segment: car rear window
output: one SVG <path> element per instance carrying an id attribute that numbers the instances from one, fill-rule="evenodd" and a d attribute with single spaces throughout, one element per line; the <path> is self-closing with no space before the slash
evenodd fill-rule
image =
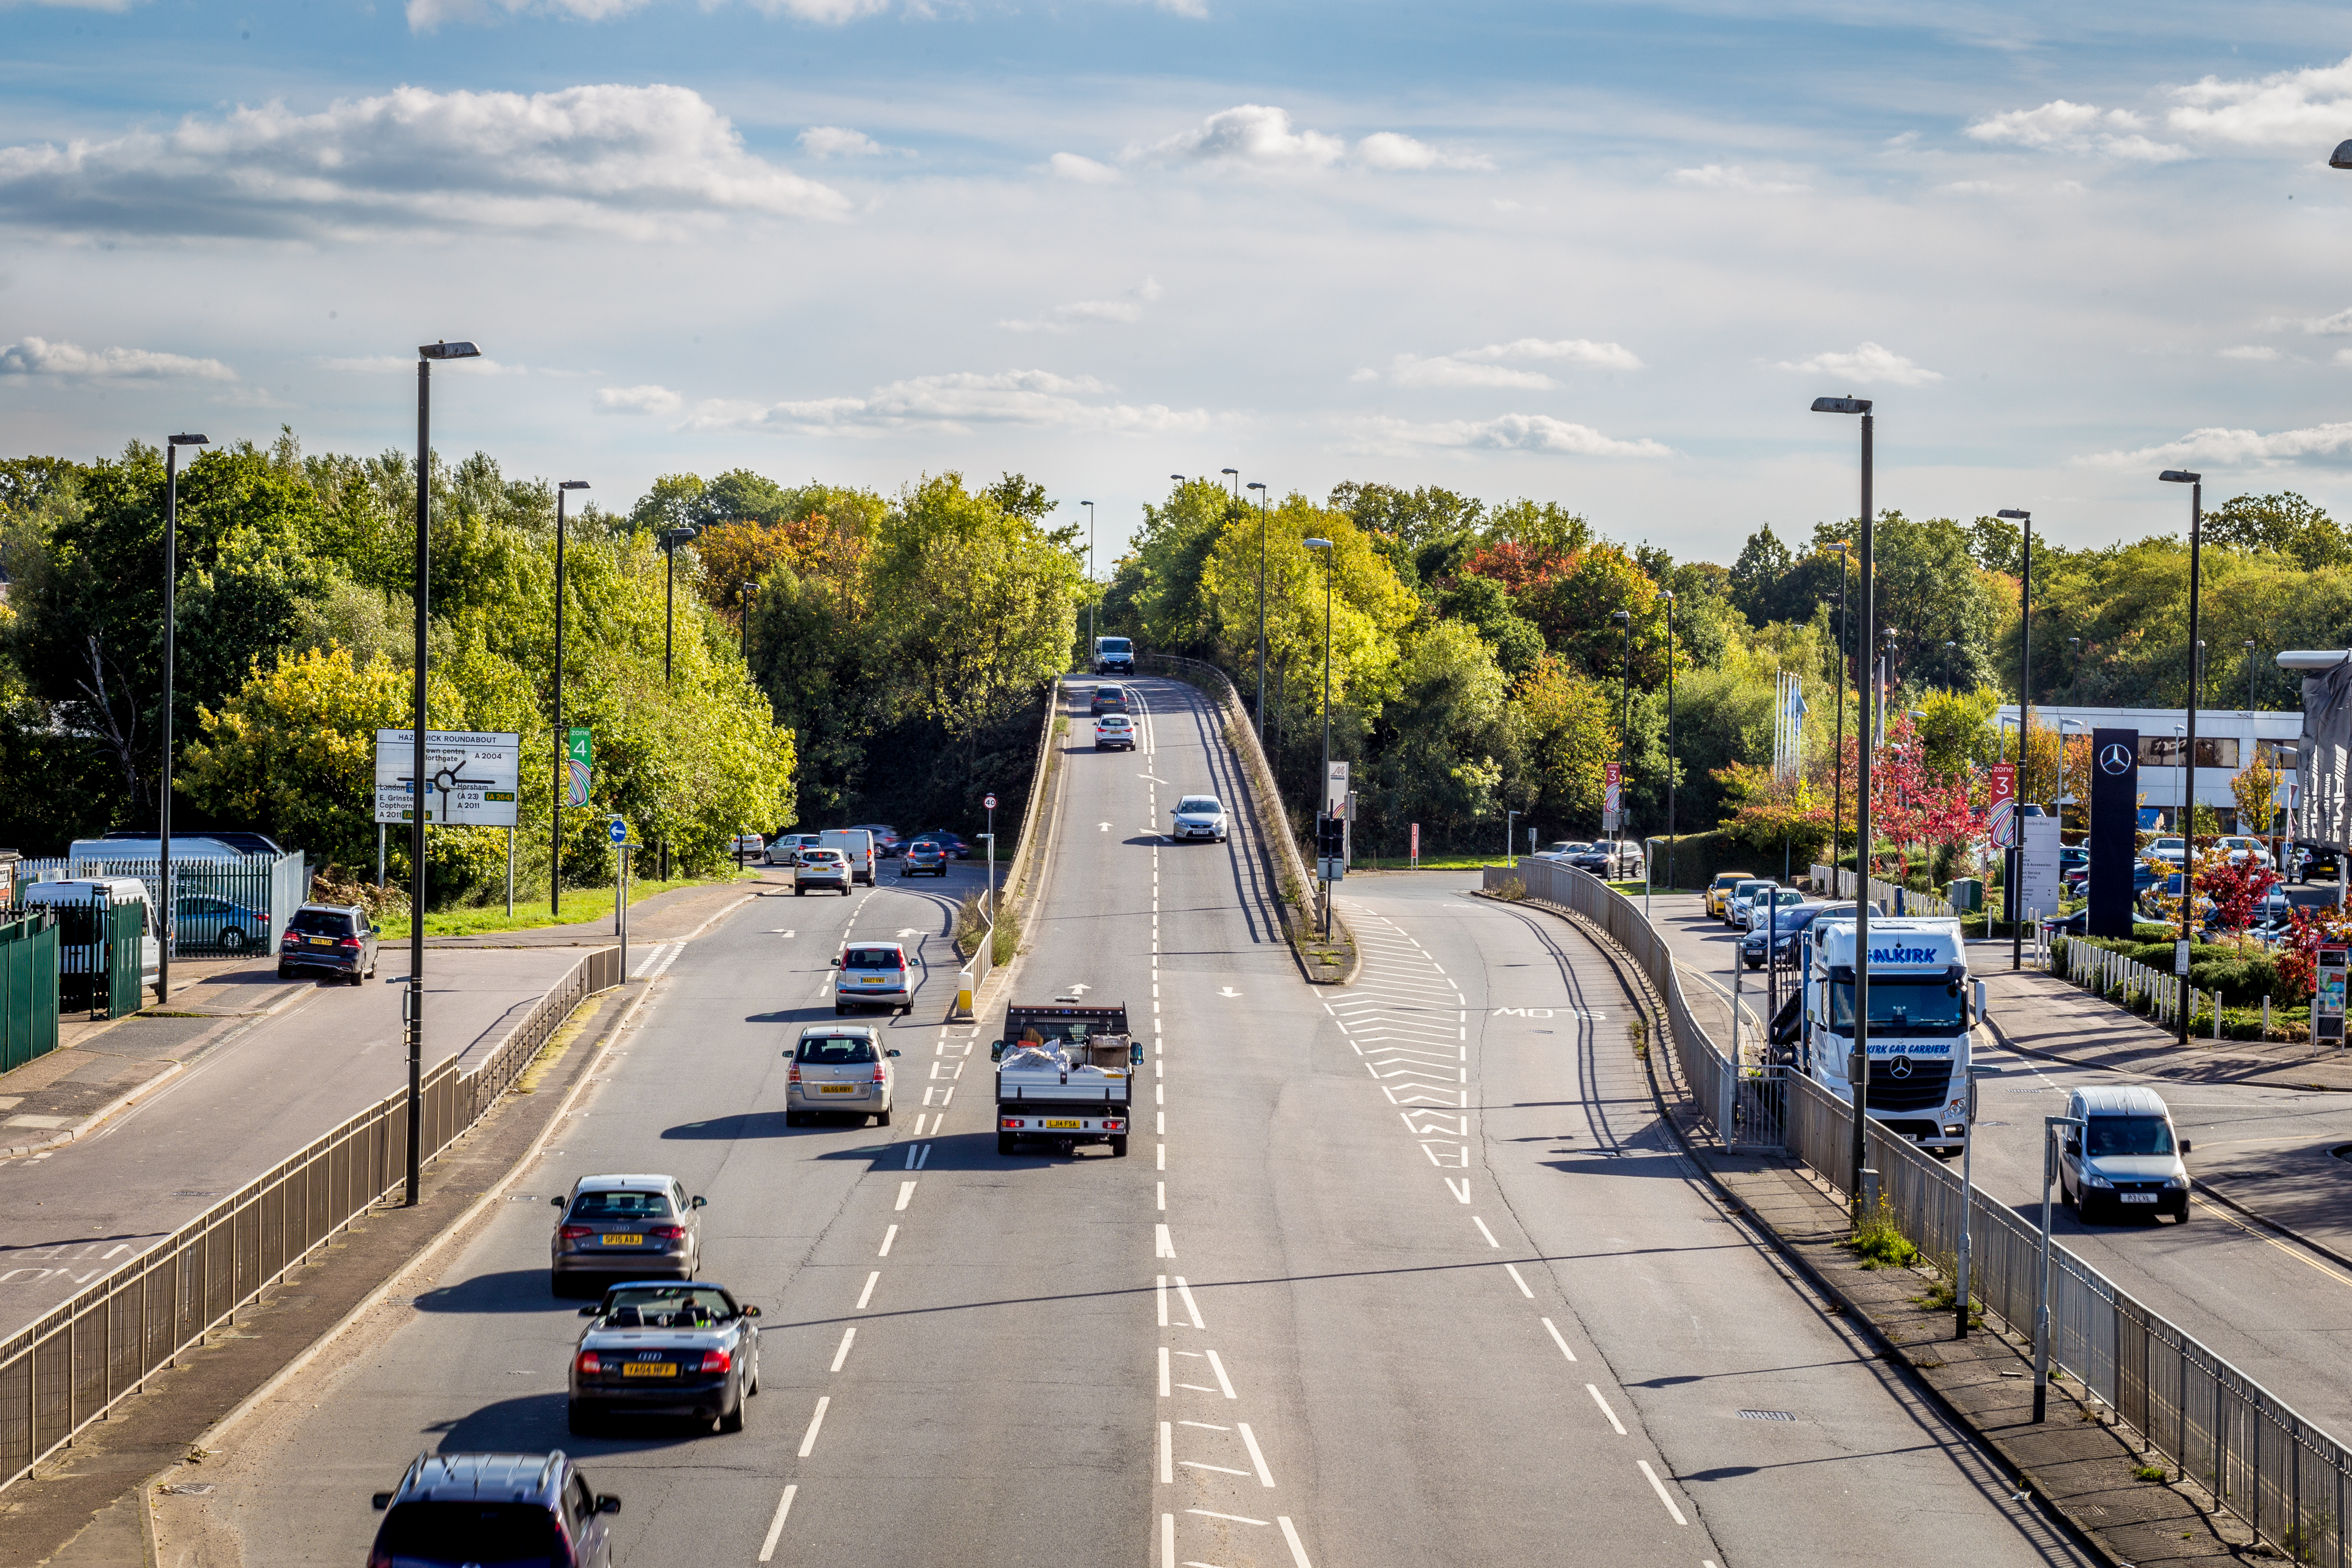
<path id="1" fill-rule="evenodd" d="M 380 1540 L 383 1552 L 394 1560 L 409 1558 L 514 1567 L 525 1563 L 553 1563 L 566 1556 L 552 1513 L 534 1504 L 417 1500 L 397 1504 L 387 1515 Z"/>
<path id="2" fill-rule="evenodd" d="M 818 1065 L 854 1065 L 873 1063 L 877 1059 L 873 1045 L 867 1037 L 850 1036 L 803 1037 L 800 1043 L 796 1059 L 801 1063 Z"/>
<path id="3" fill-rule="evenodd" d="M 576 1195 L 570 1215 L 575 1219 L 603 1220 L 613 1219 L 651 1219 L 670 1217 L 673 1212 L 667 1194 L 656 1191 L 621 1190 L 589 1190 Z"/>
<path id="4" fill-rule="evenodd" d="M 844 858 L 842 852 L 831 849 L 804 849 L 800 857 L 803 863 L 813 865 L 824 864 L 829 865 L 842 862 Z"/>
<path id="5" fill-rule="evenodd" d="M 289 922 L 289 929 L 307 934 L 341 936 L 353 935 L 353 917 L 346 912 L 315 910 L 297 910 Z"/>
<path id="6" fill-rule="evenodd" d="M 845 953 L 844 967 L 851 969 L 902 969 L 904 965 L 903 954 L 897 948 L 852 948 Z"/>

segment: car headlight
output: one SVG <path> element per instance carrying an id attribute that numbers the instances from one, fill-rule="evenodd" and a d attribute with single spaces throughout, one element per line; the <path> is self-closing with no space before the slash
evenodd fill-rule
<path id="1" fill-rule="evenodd" d="M 2176 1174 L 2167 1179 L 2166 1185 L 2169 1189 L 2179 1190 L 2188 1188 L 2190 1184 L 2188 1177 L 2184 1174 Z"/>
<path id="2" fill-rule="evenodd" d="M 2095 1173 L 2085 1173 L 2085 1182 L 2088 1186 L 2099 1189 L 2113 1190 L 2113 1182 Z"/>

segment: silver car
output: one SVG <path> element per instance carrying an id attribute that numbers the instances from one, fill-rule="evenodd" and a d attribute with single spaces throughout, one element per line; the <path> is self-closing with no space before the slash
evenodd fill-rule
<path id="1" fill-rule="evenodd" d="M 739 1304 L 727 1289 L 703 1281 L 632 1281 L 613 1286 L 599 1303 L 580 1310 L 591 1321 L 575 1345 L 569 1382 L 568 1426 L 574 1435 L 590 1433 L 609 1415 L 683 1416 L 715 1423 L 721 1432 L 740 1432 L 744 1425 L 745 1402 L 759 1387 L 760 1309 Z"/>
<path id="2" fill-rule="evenodd" d="M 910 1014 L 918 976 L 902 944 L 896 942 L 862 942 L 850 943 L 833 963 L 837 971 L 835 1011 L 837 1017 L 856 1007 L 883 1006 L 899 1014 Z"/>
<path id="3" fill-rule="evenodd" d="M 616 1174 L 583 1177 L 567 1196 L 549 1200 L 562 1213 L 551 1238 L 551 1285 L 555 1295 L 565 1295 L 580 1279 L 673 1276 L 688 1279 L 698 1272 L 701 1196 L 689 1197 L 675 1177 L 657 1174 Z"/>
<path id="4" fill-rule="evenodd" d="M 1227 837 L 1229 826 L 1226 812 L 1221 802 L 1213 795 L 1189 795 L 1181 798 L 1174 808 L 1170 837 L 1176 843 L 1196 838 L 1223 843 Z"/>
<path id="5" fill-rule="evenodd" d="M 791 1059 L 786 1093 L 786 1125 L 798 1125 L 812 1116 L 852 1115 L 861 1123 L 870 1114 L 879 1127 L 890 1125 L 897 1050 L 883 1047 L 874 1026 L 862 1024 L 810 1025 L 785 1055 Z"/>

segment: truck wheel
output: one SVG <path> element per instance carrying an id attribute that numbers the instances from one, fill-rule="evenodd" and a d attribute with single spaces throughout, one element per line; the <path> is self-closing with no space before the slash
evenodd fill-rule
<path id="1" fill-rule="evenodd" d="M 1125 1135 L 1114 1135 L 1108 1139 L 1112 1157 L 1126 1157 L 1129 1152 L 1129 1138 Z"/>
<path id="2" fill-rule="evenodd" d="M 997 1151 L 1000 1156 L 1011 1156 L 1014 1152 L 1015 1140 L 1012 1134 L 1000 1132 L 997 1142 Z"/>

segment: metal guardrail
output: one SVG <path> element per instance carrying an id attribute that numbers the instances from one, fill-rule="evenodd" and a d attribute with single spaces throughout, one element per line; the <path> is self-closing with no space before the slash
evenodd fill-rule
<path id="1" fill-rule="evenodd" d="M 2250 1377 L 2133 1298 L 2061 1243 L 2051 1247 L 2051 1358 L 2175 1468 L 2293 1561 L 2347 1567 L 2347 1508 L 2352 1508 L 2352 1452 Z M 1531 896 L 1588 916 L 1643 966 L 1665 1001 L 1685 1080 L 1727 1147 L 1780 1147 L 1843 1194 L 1851 1180 L 1852 1105 L 1805 1076 L 1770 1068 L 1731 1068 L 1686 1012 L 1662 940 L 1633 903 L 1585 874 L 1549 862 L 1522 860 L 1515 869 L 1488 868 L 1487 889 L 1517 877 Z M 1867 1127 L 1865 1151 L 1891 1222 L 1949 1279 L 1955 1278 L 1963 1189 L 1951 1168 L 1874 1121 Z M 2015 1332 L 2030 1337 L 2036 1312 L 2039 1230 L 2014 1210 L 1978 1189 L 1969 1205 L 1972 1295 Z M 2074 942 L 2061 950 L 2093 975 L 2123 975 L 2128 961 Z M 2133 964 L 2131 982 L 2153 988 L 2178 979 Z"/>
<path id="2" fill-rule="evenodd" d="M 1039 830 L 1044 821 L 1045 799 L 1055 780 L 1055 723 L 1061 717 L 1062 678 L 1055 677 L 1047 689 L 1035 763 L 1014 853 L 1007 864 L 1002 886 L 994 900 L 1000 908 L 1008 903 L 1017 911 L 1025 907 L 1033 890 L 1028 886 L 1042 856 Z M 952 1012 L 959 1017 L 971 1017 L 980 989 L 993 968 L 994 931 L 997 910 L 982 900 L 983 925 L 973 954 L 959 969 L 957 1000 Z"/>
<path id="3" fill-rule="evenodd" d="M 408 1110 L 404 1089 L 368 1108 L 0 1345 L 0 1489 L 12 1484 L 225 1322 L 404 1182 Z M 460 1073 L 454 1055 L 429 1069 L 423 1081 L 423 1147 L 428 1161 L 441 1153 L 506 1091 L 581 1000 L 621 983 L 619 949 L 607 948 L 586 954 L 472 1071 Z"/>

